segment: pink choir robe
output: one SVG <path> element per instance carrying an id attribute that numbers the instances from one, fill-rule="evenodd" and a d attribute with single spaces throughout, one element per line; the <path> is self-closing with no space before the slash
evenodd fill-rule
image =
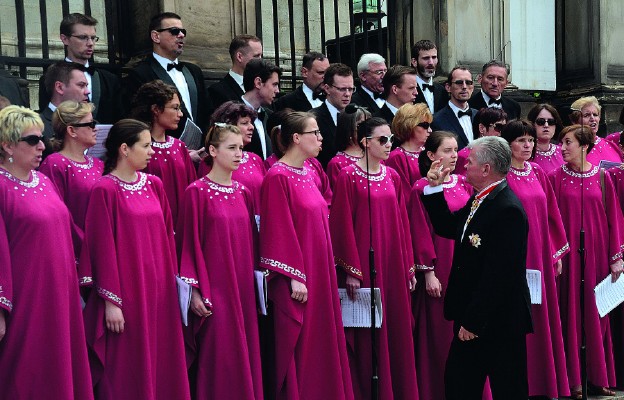
<path id="1" fill-rule="evenodd" d="M 621 132 L 615 132 L 608 135 L 607 135 L 605 139 L 610 141 L 614 143 L 619 145 L 621 134 L 623 132 L 619 131 Z"/>
<path id="2" fill-rule="evenodd" d="M 413 184 L 422 177 L 419 170 L 418 159 L 421 152 L 413 152 L 405 150 L 401 147 L 398 147 L 391 151 L 389 158 L 385 161 L 385 165 L 391 167 L 398 173 L 402 181 L 401 189 L 402 187 L 403 203 L 407 206 L 409 203 Z"/>
<path id="3" fill-rule="evenodd" d="M 85 217 L 90 193 L 93 186 L 102 175 L 104 167 L 104 163 L 99 159 L 85 154 L 86 162 L 82 163 L 71 160 L 60 153 L 54 153 L 45 158 L 38 170 L 50 178 L 70 212 L 73 220 L 81 235 L 83 233 Z"/>
<path id="4" fill-rule="evenodd" d="M 556 144 L 551 143 L 549 147 L 548 151 L 543 152 L 536 149 L 535 155 L 532 161 L 540 166 L 544 173 L 548 174 L 552 171 L 560 168 L 564 163 L 563 157 L 561 151 L 561 146 Z"/>
<path id="5" fill-rule="evenodd" d="M 92 277 L 93 288 L 84 311 L 87 343 L 90 348 L 91 365 L 97 399 L 190 399 L 181 321 L 174 275 L 178 272 L 171 214 L 163 185 L 158 177 L 139 172 L 137 182 L 126 183 L 111 175 L 106 175 L 97 182 L 92 191 L 86 216 L 85 237 L 79 268 L 85 281 Z M 105 325 L 105 300 L 121 308 L 125 322 L 125 331 L 119 334 L 110 332 Z"/>
<path id="6" fill-rule="evenodd" d="M 603 204 L 599 168 L 595 165 L 590 171 L 580 174 L 565 164 L 548 175 L 557 200 L 571 250 L 563 259 L 563 272 L 559 279 L 559 301 L 569 383 L 571 387 L 581 386 L 579 353 L 580 345 L 580 259 L 578 255 L 581 209 L 583 203 L 583 224 L 586 239 L 585 300 L 585 322 L 587 345 L 587 363 L 588 379 L 593 385 L 608 387 L 615 385 L 615 378 L 609 316 L 599 317 L 594 298 L 594 287 L 610 274 L 610 265 L 622 256 L 622 215 L 619 208 L 611 176 L 605 172 L 605 204 Z M 581 191 L 584 195 L 581 200 Z"/>
<path id="7" fill-rule="evenodd" d="M 621 151 L 618 144 L 613 142 L 609 140 L 606 140 L 597 136 L 595 140 L 595 145 L 590 151 L 587 156 L 587 161 L 594 165 L 598 166 L 602 160 L 610 161 L 615 162 L 624 162 Z"/>
<path id="8" fill-rule="evenodd" d="M 242 184 L 251 192 L 253 201 L 253 211 L 255 215 L 259 215 L 260 203 L 260 190 L 266 170 L 262 158 L 256 154 L 251 152 L 243 151 L 241 161 L 237 170 L 233 171 L 232 175 L 232 179 Z M 211 166 L 201 161 L 198 171 L 198 176 L 202 177 L 208 174 L 211 170 Z"/>
<path id="9" fill-rule="evenodd" d="M 541 271 L 542 302 L 531 306 L 531 312 L 533 323 L 533 334 L 527 335 L 527 355 L 529 390 L 529 396 L 546 396 L 550 398 L 557 398 L 570 395 L 566 366 L 555 274 L 556 262 L 564 257 L 570 250 L 562 220 L 554 193 L 545 173 L 536 163 L 525 162 L 524 169 L 511 168 L 507 176 L 507 183 L 521 202 L 527 215 L 529 227 L 526 268 Z"/>
<path id="10" fill-rule="evenodd" d="M 327 173 L 332 191 L 335 187 L 335 185 L 341 170 L 345 167 L 352 164 L 360 159 L 362 157 L 355 157 L 341 151 L 339 151 L 329 162 L 327 166 Z"/>
<path id="11" fill-rule="evenodd" d="M 333 194 L 330 183 L 329 179 L 323 168 L 321 163 L 315 158 L 310 158 L 304 161 L 305 166 L 311 170 L 315 173 L 314 179 L 319 190 L 329 206 L 331 206 L 331 202 Z M 267 170 L 274 164 L 278 161 L 277 156 L 273 154 L 267 158 L 264 163 Z"/>
<path id="12" fill-rule="evenodd" d="M 419 392 L 421 399 L 431 400 L 444 399 L 444 373 L 446 360 L 453 337 L 453 323 L 444 319 L 443 314 L 444 295 L 447 287 L 454 252 L 454 240 L 441 237 L 435 234 L 427 216 L 423 218 L 420 210 L 424 209 L 420 197 L 428 183 L 425 177 L 417 181 L 412 189 L 410 207 L 410 221 L 413 251 L 418 272 L 434 271 L 442 287 L 442 297 L 435 298 L 427 294 L 424 274 L 419 274 L 413 304 L 413 312 L 416 323 L 414 331 L 414 339 Z M 444 196 L 450 210 L 454 212 L 462 208 L 471 197 L 473 189 L 466 181 L 464 176 L 452 174 L 449 182 L 443 184 Z"/>
<path id="13" fill-rule="evenodd" d="M 178 245 L 182 279 L 200 291 L 204 304 L 213 314 L 206 318 L 201 318 L 189 310 L 190 323 L 188 329 L 194 330 L 190 348 L 192 359 L 196 359 L 198 368 L 195 388 L 191 388 L 197 399 L 263 399 L 263 393 L 254 278 L 255 256 L 254 243 L 258 235 L 253 212 L 253 201 L 251 191 L 235 180 L 231 186 L 222 186 L 204 176 L 190 185 L 185 192 L 181 206 L 176 239 Z"/>
<path id="14" fill-rule="evenodd" d="M 464 147 L 464 148 L 458 151 L 458 156 L 454 173 L 458 175 L 465 175 L 467 159 L 470 153 L 471 149 L 468 147 Z"/>
<path id="15" fill-rule="evenodd" d="M 414 357 L 413 324 L 410 303 L 409 279 L 415 275 L 407 211 L 402 194 L 402 179 L 394 169 L 381 165 L 381 172 L 370 176 L 371 189 L 372 221 L 369 220 L 367 181 L 366 173 L 355 163 L 342 169 L 337 182 L 330 217 L 330 225 L 335 262 L 338 266 L 340 286 L 344 287 L 347 274 L 360 280 L 362 289 L 370 287 L 369 251 L 371 223 L 373 235 L 372 242 L 375 252 L 375 267 L 377 272 L 375 286 L 380 288 L 382 301 L 383 321 L 377 337 L 377 346 L 379 381 L 379 399 L 419 399 Z M 371 337 L 369 328 L 345 328 L 355 395 L 357 399 L 370 399 L 371 370 Z"/>
<path id="16" fill-rule="evenodd" d="M 150 144 L 155 152 L 148 165 L 143 171 L 159 177 L 163 184 L 170 208 L 174 226 L 175 228 L 177 223 L 178 209 L 184 192 L 188 185 L 196 180 L 196 173 L 195 166 L 190 158 L 188 151 L 184 142 L 174 137 L 166 136 L 164 142 L 158 142 L 154 141 Z"/>
<path id="17" fill-rule="evenodd" d="M 0 313 L 4 313 L 7 327 L 5 336 L 0 342 L 0 399 L 92 399 L 93 395 L 81 309 L 78 280 L 72 239 L 70 214 L 51 181 L 43 174 L 33 171 L 28 181 L 21 181 L 0 167 Z"/>
<path id="18" fill-rule="evenodd" d="M 274 153 L 265 159 L 264 164 L 265 168 L 267 171 L 279 160 L 276 154 Z"/>
<path id="19" fill-rule="evenodd" d="M 268 292 L 272 305 L 275 330 L 275 353 L 276 398 L 292 400 L 303 399 L 354 399 L 344 334 L 329 228 L 327 203 L 321 194 L 314 177 L 315 173 L 309 167 L 295 168 L 277 161 L 266 174 L 261 192 L 260 253 L 260 267 L 269 271 L 268 282 Z M 293 279 L 306 285 L 308 293 L 307 303 L 301 303 L 291 298 L 291 283 Z"/>

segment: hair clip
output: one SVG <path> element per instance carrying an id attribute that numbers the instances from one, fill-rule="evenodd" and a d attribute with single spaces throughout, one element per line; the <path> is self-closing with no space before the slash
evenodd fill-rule
<path id="1" fill-rule="evenodd" d="M 224 128 L 228 127 L 229 124 L 221 122 L 215 122 L 214 125 L 220 128 Z"/>

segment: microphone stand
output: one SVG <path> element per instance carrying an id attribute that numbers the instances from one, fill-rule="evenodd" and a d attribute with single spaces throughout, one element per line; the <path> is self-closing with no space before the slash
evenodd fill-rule
<path id="1" fill-rule="evenodd" d="M 588 396 L 587 368 L 586 361 L 587 355 L 586 348 L 585 313 L 584 307 L 585 297 L 585 279 L 586 257 L 584 219 L 584 185 L 585 175 L 584 168 L 586 160 L 586 153 L 582 149 L 581 158 L 581 204 L 579 240 L 580 272 L 580 313 L 581 335 L 580 360 L 582 399 L 587 400 Z M 584 130 L 583 118 L 581 109 L 581 129 Z"/>
<path id="2" fill-rule="evenodd" d="M 372 224 L 372 217 L 371 196 L 368 146 L 365 147 L 367 186 L 369 226 L 369 272 L 370 276 L 371 316 L 371 343 L 372 365 L 371 388 L 371 399 L 374 400 L 378 399 L 378 363 L 376 349 L 376 309 L 375 286 L 376 271 L 375 266 L 373 242 L 372 237 L 373 233 Z M 366 138 L 367 146 L 368 144 L 368 138 Z"/>

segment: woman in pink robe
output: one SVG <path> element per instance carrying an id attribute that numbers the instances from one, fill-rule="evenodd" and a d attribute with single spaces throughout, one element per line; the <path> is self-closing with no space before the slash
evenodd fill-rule
<path id="1" fill-rule="evenodd" d="M 186 187 L 196 179 L 196 171 L 185 143 L 178 139 L 166 134 L 166 131 L 176 130 L 183 114 L 181 110 L 180 95 L 175 87 L 167 84 L 160 80 L 155 80 L 141 86 L 134 97 L 131 114 L 135 118 L 149 125 L 152 139 L 152 147 L 155 153 L 143 172 L 154 175 L 160 178 L 164 186 L 175 228 L 177 221 L 179 204 Z"/>
<path id="2" fill-rule="evenodd" d="M 609 315 L 600 318 L 595 304 L 594 287 L 607 276 L 618 277 L 622 271 L 622 247 L 624 243 L 621 230 L 624 223 L 610 174 L 585 160 L 585 154 L 591 151 L 595 140 L 594 133 L 586 126 L 572 125 L 561 132 L 563 158 L 566 163 L 559 169 L 552 171 L 549 178 L 557 200 L 571 251 L 563 259 L 563 271 L 559 281 L 559 300 L 569 382 L 573 398 L 580 398 L 581 381 L 579 351 L 581 343 L 580 332 L 580 282 L 579 233 L 582 226 L 585 231 L 586 243 L 586 253 L 584 297 L 585 325 L 587 345 L 587 365 L 588 379 L 594 392 L 598 394 L 613 395 L 609 388 L 615 385 L 615 377 Z M 604 189 L 601 184 L 601 176 L 604 176 Z"/>
<path id="3" fill-rule="evenodd" d="M 104 164 L 101 160 L 85 154 L 85 151 L 96 144 L 96 123 L 93 119 L 92 112 L 94 107 L 92 103 L 81 103 L 74 101 L 65 101 L 59 105 L 53 114 L 54 144 L 58 152 L 49 155 L 42 163 L 39 170 L 50 178 L 69 210 L 78 231 L 82 235 L 84 228 L 85 215 L 91 190 L 96 181 L 102 176 Z"/>
<path id="4" fill-rule="evenodd" d="M 178 272 L 171 214 L 163 184 L 159 178 L 139 171 L 145 168 L 154 152 L 151 147 L 152 140 L 147 125 L 139 121 L 126 119 L 113 124 L 106 142 L 107 158 L 104 175 L 93 188 L 86 215 L 85 240 L 79 267 L 83 277 L 92 277 L 93 287 L 84 312 L 87 342 L 90 348 L 91 364 L 96 397 L 100 399 L 120 400 L 131 399 L 190 399 L 180 313 L 174 275 Z"/>
<path id="5" fill-rule="evenodd" d="M 555 278 L 561 274 L 562 266 L 562 259 L 570 250 L 554 193 L 546 175 L 539 165 L 527 161 L 533 157 L 538 136 L 532 124 L 525 121 L 511 121 L 503 131 L 501 136 L 509 142 L 512 152 L 512 163 L 507 179 L 508 184 L 520 200 L 525 210 L 529 223 L 529 229 L 526 266 L 528 270 L 538 270 L 541 275 L 541 288 L 542 296 L 539 304 L 532 304 L 531 311 L 533 323 L 533 335 L 527 335 L 527 352 L 529 395 L 556 398 L 570 395 L 565 359 L 565 355 Z"/>
<path id="6" fill-rule="evenodd" d="M 254 248 L 256 231 L 251 192 L 247 187 L 233 179 L 233 172 L 239 168 L 243 153 L 243 136 L 238 128 L 232 125 L 212 126 L 205 142 L 209 153 L 211 168 L 209 173 L 189 186 L 184 194 L 176 237 L 178 245 L 182 278 L 193 286 L 189 329 L 193 329 L 192 351 L 197 367 L 196 376 L 191 389 L 196 399 L 262 399 L 263 395 L 254 276 L 256 261 Z M 236 377 L 236 384 L 232 386 L 232 377 Z"/>
<path id="7" fill-rule="evenodd" d="M 268 270 L 268 292 L 272 307 L 275 330 L 275 380 L 272 384 L 276 399 L 330 399 L 354 399 L 348 360 L 329 229 L 329 209 L 314 179 L 315 173 L 303 163 L 309 158 L 318 155 L 322 144 L 322 137 L 314 117 L 310 113 L 293 112 L 284 119 L 273 143 L 283 151 L 283 155 L 267 173 L 261 190 L 260 267 Z"/>
<path id="8" fill-rule="evenodd" d="M 414 290 L 416 281 L 407 213 L 402 194 L 403 181 L 395 170 L 379 163 L 389 157 L 392 141 L 391 131 L 386 121 L 380 118 L 371 118 L 361 123 L 358 129 L 358 140 L 366 155 L 360 160 L 342 170 L 337 180 L 330 218 L 330 226 L 335 261 L 338 266 L 339 285 L 345 288 L 351 298 L 358 288 L 370 288 L 369 250 L 372 242 L 375 251 L 376 287 L 380 288 L 382 307 L 382 325 L 377 334 L 376 342 L 379 377 L 379 399 L 418 399 L 418 394 L 413 345 L 410 291 Z M 345 328 L 355 395 L 357 399 L 371 399 L 370 387 L 372 374 L 370 329 L 360 328 Z M 369 214 L 367 180 L 367 163 L 370 182 L 371 220 Z"/>
<path id="9" fill-rule="evenodd" d="M 371 117 L 371 114 L 364 108 L 351 103 L 344 109 L 346 110 L 338 115 L 335 142 L 337 153 L 329 162 L 326 169 L 331 188 L 334 188 L 340 172 L 340 170 L 362 158 L 363 153 L 357 142 L 357 126 L 363 121 Z"/>
<path id="10" fill-rule="evenodd" d="M 41 161 L 44 146 L 42 134 L 43 123 L 36 113 L 23 107 L 9 106 L 0 111 L 0 123 L 3 127 L 0 133 L 0 399 L 93 399 L 79 295 L 79 289 L 71 231 L 71 216 L 51 181 L 44 174 L 35 171 Z"/>
<path id="11" fill-rule="evenodd" d="M 532 161 L 540 166 L 543 171 L 548 174 L 552 171 L 561 167 L 564 163 L 561 151 L 561 146 L 553 142 L 558 139 L 560 131 L 563 129 L 563 124 L 557 111 L 551 104 L 537 104 L 528 113 L 527 118 L 533 125 L 537 135 L 537 140 L 535 154 Z"/>

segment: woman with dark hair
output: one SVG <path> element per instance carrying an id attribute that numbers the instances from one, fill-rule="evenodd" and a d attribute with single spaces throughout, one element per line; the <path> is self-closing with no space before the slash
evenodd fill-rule
<path id="1" fill-rule="evenodd" d="M 166 135 L 167 131 L 176 130 L 183 114 L 181 110 L 180 95 L 175 87 L 167 84 L 160 80 L 155 80 L 141 85 L 133 100 L 131 113 L 132 117 L 145 123 L 149 126 L 154 154 L 147 166 L 145 167 L 144 172 L 158 176 L 162 181 L 168 200 L 174 225 L 176 227 L 179 204 L 186 187 L 196 179 L 195 166 L 192 161 L 185 143 L 176 138 Z"/>
<path id="2" fill-rule="evenodd" d="M 263 394 L 255 292 L 253 271 L 256 264 L 255 249 L 257 234 L 254 218 L 253 198 L 249 188 L 233 179 L 233 172 L 240 168 L 243 155 L 243 136 L 237 126 L 216 122 L 208 132 L 205 147 L 208 151 L 212 167 L 207 174 L 190 185 L 185 192 L 180 210 L 180 218 L 176 235 L 182 279 L 193 285 L 189 331 L 194 339 L 187 342 L 195 379 L 191 379 L 193 396 L 197 399 L 263 399 Z M 232 385 L 232 379 L 235 375 L 237 384 Z"/>
<path id="3" fill-rule="evenodd" d="M 562 271 L 562 259 L 570 250 L 554 193 L 547 176 L 540 166 L 529 161 L 533 156 L 537 139 L 536 130 L 530 122 L 519 120 L 508 123 L 501 135 L 510 145 L 512 152 L 512 164 L 507 176 L 508 185 L 514 192 L 524 207 L 530 226 L 527 245 L 526 269 L 532 271 L 540 271 L 542 296 L 536 304 L 532 304 L 531 311 L 533 323 L 533 335 L 526 335 L 529 396 L 544 396 L 550 398 L 569 396 L 570 392 L 565 361 L 565 355 L 559 311 L 556 278 Z"/>
<path id="4" fill-rule="evenodd" d="M 189 391 L 180 317 L 177 301 L 177 291 L 174 276 L 177 272 L 177 265 L 171 213 L 163 185 L 158 177 L 141 172 L 147 165 L 154 152 L 151 147 L 152 139 L 147 125 L 139 121 L 124 118 L 113 125 L 106 141 L 105 175 L 93 186 L 86 215 L 85 240 L 79 266 L 82 279 L 93 281 L 93 287 L 84 312 L 88 346 L 91 351 L 91 365 L 96 399 L 189 399 Z"/>
<path id="5" fill-rule="evenodd" d="M 550 173 L 549 178 L 552 185 L 571 249 L 579 249 L 579 233 L 582 225 L 586 237 L 591 239 L 590 251 L 585 254 L 584 285 L 584 296 L 585 328 L 587 348 L 587 372 L 592 392 L 605 395 L 615 395 L 609 387 L 616 386 L 609 315 L 600 318 L 595 304 L 594 287 L 610 274 L 615 281 L 622 273 L 622 248 L 624 242 L 621 230 L 624 224 L 610 173 L 592 164 L 585 158 L 595 144 L 595 133 L 587 126 L 573 125 L 563 129 L 560 136 L 565 164 Z M 560 311 L 565 349 L 569 384 L 574 398 L 581 398 L 581 384 L 579 351 L 580 347 L 580 281 L 581 271 L 580 258 L 576 252 L 572 251 L 563 258 L 563 270 L 558 284 Z"/>
<path id="6" fill-rule="evenodd" d="M 313 170 L 305 164 L 307 159 L 317 156 L 321 149 L 322 137 L 314 116 L 310 113 L 294 112 L 287 115 L 278 127 L 274 128 L 275 145 L 283 155 L 268 171 L 261 190 L 260 267 L 268 270 L 268 295 L 272 302 L 275 331 L 275 399 L 354 399 L 339 301 L 328 219 L 329 213 L 327 203 L 319 191 Z"/>
<path id="7" fill-rule="evenodd" d="M 444 398 L 444 374 L 445 364 L 453 335 L 453 324 L 443 318 L 444 295 L 448 282 L 453 255 L 454 241 L 435 234 L 420 198 L 428 182 L 426 178 L 420 178 L 412 189 L 409 215 L 413 250 L 416 268 L 419 277 L 413 301 L 413 313 L 416 323 L 414 331 L 414 338 L 419 391 L 421 399 L 429 399 Z M 418 160 L 422 177 L 427 175 L 433 161 L 440 160 L 442 169 L 449 169 L 450 173 L 443 184 L 444 195 L 451 211 L 456 211 L 464 206 L 474 191 L 471 186 L 467 184 L 463 175 L 452 174 L 457 162 L 458 145 L 455 133 L 444 131 L 435 131 L 427 139 Z"/>
<path id="8" fill-rule="evenodd" d="M 236 126 L 242 134 L 243 145 L 245 146 L 251 142 L 254 130 L 254 126 L 253 122 L 257 117 L 256 111 L 239 102 L 228 101 L 215 110 L 211 118 L 211 127 L 218 123 Z M 239 183 L 246 186 L 251 192 L 253 200 L 253 207 L 255 215 L 259 214 L 260 202 L 260 190 L 264 176 L 266 172 L 262 158 L 253 152 L 243 151 L 240 161 L 240 167 L 234 170 L 232 178 Z M 204 176 L 211 171 L 213 158 L 208 154 L 198 168 L 198 176 Z"/>
<path id="9" fill-rule="evenodd" d="M 327 166 L 327 174 L 332 188 L 333 188 L 340 172 L 343 167 L 350 165 L 360 159 L 363 153 L 357 142 L 357 127 L 363 121 L 371 117 L 371 113 L 364 108 L 354 104 L 351 104 L 346 107 L 344 112 L 340 113 L 338 117 L 335 142 L 337 153 L 329 162 Z"/>
<path id="10" fill-rule="evenodd" d="M 77 230 L 82 234 L 84 230 L 84 221 L 90 193 L 95 182 L 103 175 L 104 163 L 100 160 L 84 153 L 90 148 L 96 144 L 97 122 L 93 119 L 92 112 L 94 108 L 93 103 L 86 103 L 70 100 L 60 104 L 53 113 L 52 124 L 54 131 L 53 145 L 57 152 L 50 155 L 43 161 L 39 170 L 51 179 L 70 212 Z"/>
<path id="11" fill-rule="evenodd" d="M 535 153 L 533 162 L 539 165 L 546 174 L 547 174 L 564 164 L 563 158 L 561 154 L 561 146 L 553 142 L 557 140 L 559 134 L 563 128 L 563 124 L 557 111 L 551 104 L 536 104 L 529 112 L 527 116 L 528 120 L 532 123 L 537 135 L 537 141 L 535 145 Z"/>
<path id="12" fill-rule="evenodd" d="M 487 136 L 500 136 L 502 130 L 505 126 L 507 122 L 507 115 L 504 110 L 494 107 L 487 107 L 479 110 L 475 116 L 473 123 L 473 131 L 475 135 L 474 139 Z M 465 147 L 458 152 L 457 161 L 454 173 L 460 175 L 464 175 L 466 170 L 466 164 L 470 151 L 470 147 Z"/>
<path id="13" fill-rule="evenodd" d="M 370 287 L 369 249 L 371 241 L 375 249 L 376 287 L 380 288 L 382 306 L 382 324 L 377 337 L 377 354 L 379 377 L 379 399 L 416 399 L 418 391 L 414 358 L 413 327 L 410 306 L 410 291 L 414 290 L 416 282 L 408 219 L 402 191 L 403 182 L 397 171 L 380 163 L 390 155 L 393 136 L 385 119 L 373 117 L 359 124 L 357 141 L 365 154 L 363 158 L 342 169 L 337 181 L 329 220 L 335 261 L 338 267 L 339 286 L 345 288 L 349 297 L 354 298 L 357 289 Z M 370 399 L 371 356 L 371 337 L 368 329 L 354 328 L 345 328 L 355 397 L 359 399 Z M 368 202 L 369 196 L 367 181 L 370 182 L 370 207 Z"/>
<path id="14" fill-rule="evenodd" d="M 79 288 L 72 237 L 71 216 L 49 179 L 37 170 L 45 147 L 42 134 L 44 125 L 38 114 L 27 108 L 7 105 L 0 113 L 0 399 L 93 399 L 79 294 Z"/>

